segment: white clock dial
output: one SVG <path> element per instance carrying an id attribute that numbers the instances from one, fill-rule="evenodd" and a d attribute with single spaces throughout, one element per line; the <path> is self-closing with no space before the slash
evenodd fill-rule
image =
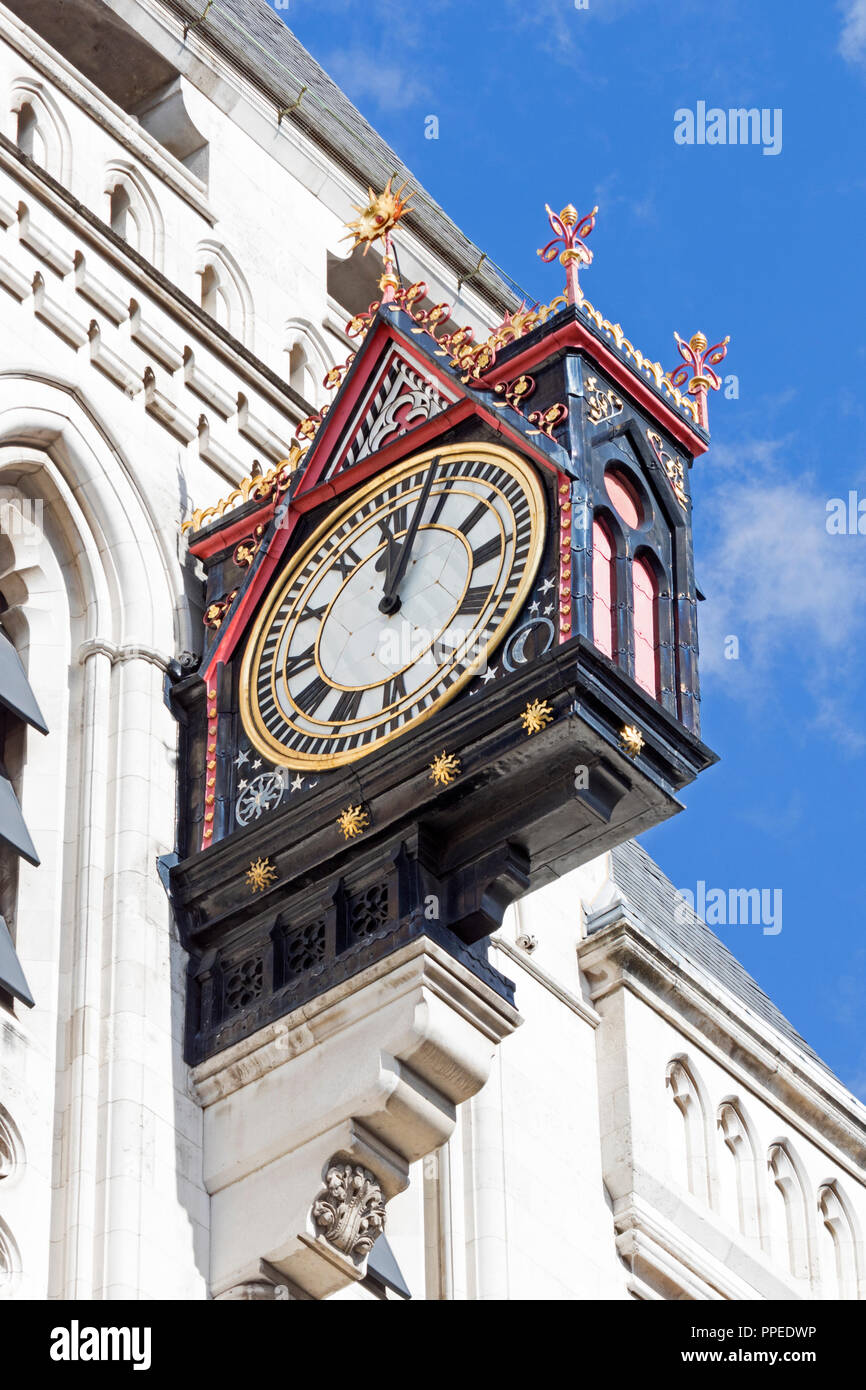
<path id="1" fill-rule="evenodd" d="M 274 761 L 298 768 L 338 766 L 362 756 L 428 717 L 483 666 L 488 652 L 504 634 L 526 596 L 539 562 L 544 533 L 543 493 L 529 466 L 506 450 L 478 445 L 449 447 L 417 457 L 362 487 L 307 542 L 257 620 L 244 660 L 241 682 L 241 714 L 251 742 Z"/>

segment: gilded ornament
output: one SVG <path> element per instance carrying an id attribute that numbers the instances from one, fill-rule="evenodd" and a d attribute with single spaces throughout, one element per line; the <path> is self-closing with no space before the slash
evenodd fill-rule
<path id="1" fill-rule="evenodd" d="M 376 241 L 385 237 L 396 227 L 407 211 L 411 210 L 408 200 L 402 197 L 407 185 L 405 181 L 397 191 L 392 190 L 393 178 L 390 178 L 382 193 L 376 195 L 373 189 L 369 188 L 369 203 L 363 206 L 353 205 L 355 211 L 359 213 L 358 218 L 346 224 L 348 235 L 342 240 L 353 239 L 353 250 L 360 245 L 364 246 L 364 256 Z"/>
<path id="2" fill-rule="evenodd" d="M 269 858 L 259 858 L 251 863 L 246 875 L 247 883 L 253 893 L 266 890 L 278 877 L 277 871 Z"/>
<path id="3" fill-rule="evenodd" d="M 337 820 L 338 827 L 346 840 L 360 836 L 370 825 L 370 819 L 368 813 L 359 805 L 355 806 L 351 805 L 342 811 Z"/>
<path id="4" fill-rule="evenodd" d="M 640 730 L 635 725 L 624 725 L 620 732 L 619 739 L 621 748 L 629 757 L 636 758 L 644 748 L 644 739 Z"/>
<path id="5" fill-rule="evenodd" d="M 452 784 L 460 773 L 462 769 L 460 759 L 455 755 L 449 755 L 444 749 L 442 754 L 437 756 L 430 765 L 430 778 L 436 785 L 445 786 Z"/>
<path id="6" fill-rule="evenodd" d="M 599 386 L 596 377 L 588 377 L 586 384 L 587 413 L 590 420 L 595 423 L 614 417 L 623 411 L 624 405 L 623 401 L 612 389 L 604 390 Z"/>
<path id="7" fill-rule="evenodd" d="M 554 716 L 553 710 L 549 703 L 538 698 L 526 704 L 526 708 L 521 717 L 524 730 L 528 736 L 540 731 L 552 723 Z"/>

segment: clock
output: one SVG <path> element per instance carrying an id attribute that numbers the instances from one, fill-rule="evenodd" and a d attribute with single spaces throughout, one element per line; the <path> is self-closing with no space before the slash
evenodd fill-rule
<path id="1" fill-rule="evenodd" d="M 488 657 L 509 630 L 527 598 L 539 564 L 546 532 L 544 491 L 531 467 L 509 449 L 485 444 L 459 444 L 426 451 L 383 472 L 339 503 L 301 548 L 257 615 L 245 650 L 240 677 L 240 709 L 243 726 L 253 746 L 274 764 L 313 771 L 344 766 L 368 755 L 427 720 L 485 668 Z"/>

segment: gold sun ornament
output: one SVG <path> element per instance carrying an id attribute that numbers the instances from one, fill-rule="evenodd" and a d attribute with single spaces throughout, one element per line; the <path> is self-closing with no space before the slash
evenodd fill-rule
<path id="1" fill-rule="evenodd" d="M 429 778 L 438 786 L 446 786 L 452 784 L 462 771 L 459 757 L 448 754 L 444 749 L 441 754 L 436 757 L 430 765 Z"/>
<path id="2" fill-rule="evenodd" d="M 526 704 L 526 708 L 521 717 L 524 730 L 528 736 L 540 731 L 552 723 L 554 715 L 553 709 L 548 702 L 536 699 Z"/>
<path id="3" fill-rule="evenodd" d="M 644 748 L 644 738 L 640 730 L 635 725 L 624 725 L 620 732 L 619 739 L 621 748 L 629 757 L 636 758 Z"/>
<path id="4" fill-rule="evenodd" d="M 346 840 L 354 838 L 360 835 L 369 827 L 370 821 L 368 813 L 359 805 L 355 806 L 351 805 L 343 810 L 337 820 L 338 827 Z"/>
<path id="5" fill-rule="evenodd" d="M 251 863 L 246 875 L 247 882 L 252 892 L 263 891 L 270 886 L 278 876 L 276 869 L 269 858 L 259 858 Z"/>
<path id="6" fill-rule="evenodd" d="M 387 236 L 398 224 L 407 211 L 411 210 L 408 199 L 402 197 L 407 185 L 405 181 L 397 191 L 392 190 L 393 176 L 382 193 L 376 195 L 373 189 L 369 188 L 369 203 L 365 206 L 352 205 L 359 214 L 358 218 L 346 224 L 348 235 L 342 239 L 354 238 L 353 250 L 364 244 L 364 256 L 376 241 Z"/>

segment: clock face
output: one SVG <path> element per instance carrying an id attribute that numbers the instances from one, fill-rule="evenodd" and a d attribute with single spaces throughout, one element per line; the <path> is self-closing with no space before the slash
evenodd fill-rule
<path id="1" fill-rule="evenodd" d="M 483 669 L 488 655 L 506 633 L 526 599 L 537 569 L 546 532 L 543 489 L 529 466 L 507 449 L 471 443 L 432 450 L 387 470 L 342 502 L 304 545 L 256 619 L 243 660 L 240 684 L 241 717 L 250 742 L 272 762 L 296 769 L 326 769 L 351 763 L 422 723 Z"/>

